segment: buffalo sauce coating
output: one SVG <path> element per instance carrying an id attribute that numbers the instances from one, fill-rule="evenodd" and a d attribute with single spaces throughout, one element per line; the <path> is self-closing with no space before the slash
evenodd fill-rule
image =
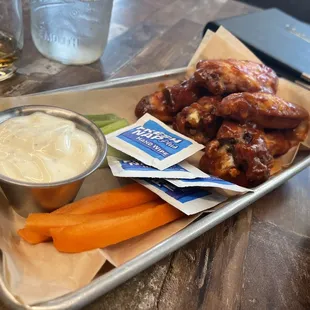
<path id="1" fill-rule="evenodd" d="M 71 121 L 39 112 L 26 116 L 14 117 L 0 124 L 0 173 L 8 177 L 16 180 L 34 183 L 45 183 L 56 182 L 71 178 L 83 172 L 92 164 L 97 152 L 97 144 L 93 137 L 87 133 L 76 128 L 75 124 Z"/>

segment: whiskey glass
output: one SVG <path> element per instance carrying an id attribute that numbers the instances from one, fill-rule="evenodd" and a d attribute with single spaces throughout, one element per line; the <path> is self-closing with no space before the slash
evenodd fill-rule
<path id="1" fill-rule="evenodd" d="M 0 0 L 0 82 L 9 78 L 12 77 L 16 69 L 15 65 L 20 55 L 23 45 L 24 38 L 23 37 L 23 28 L 22 5 L 21 0 Z"/>

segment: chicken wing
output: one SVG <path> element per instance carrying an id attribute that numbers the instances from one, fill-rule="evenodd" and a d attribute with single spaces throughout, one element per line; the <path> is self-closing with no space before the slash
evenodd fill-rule
<path id="1" fill-rule="evenodd" d="M 253 122 L 264 128 L 282 129 L 295 128 L 304 120 L 309 119 L 309 112 L 302 107 L 286 101 L 274 95 L 265 93 L 246 93 L 240 93 L 232 94 L 224 98 L 221 103 L 217 106 L 216 115 L 226 118 L 229 118 L 243 123 L 248 122 Z"/>
<path id="2" fill-rule="evenodd" d="M 276 157 L 284 154 L 287 153 L 290 148 L 298 143 L 295 139 L 288 139 L 285 131 L 272 131 L 268 132 L 265 132 L 263 135 L 264 140 L 269 151 L 272 156 Z"/>
<path id="3" fill-rule="evenodd" d="M 197 101 L 200 105 L 204 107 L 205 110 L 211 113 L 213 113 L 218 104 L 222 101 L 222 97 L 220 96 L 203 96 Z"/>
<path id="4" fill-rule="evenodd" d="M 193 83 L 192 79 L 190 79 L 182 82 L 171 87 L 167 87 L 163 89 L 163 92 L 167 102 L 169 111 L 171 111 L 175 116 L 179 112 L 185 107 L 197 101 L 201 95 L 202 89 L 201 89 Z"/>
<path id="5" fill-rule="evenodd" d="M 235 146 L 235 159 L 236 163 L 239 168 L 245 175 L 247 182 L 246 186 L 249 187 L 257 186 L 265 181 L 270 177 L 270 173 L 273 163 L 273 158 L 269 152 L 267 148 L 263 138 L 261 137 L 249 144 L 245 143 L 237 143 Z"/>
<path id="6" fill-rule="evenodd" d="M 158 91 L 150 95 L 148 95 L 142 98 L 137 105 L 135 109 L 135 115 L 139 118 L 143 116 L 144 114 L 148 113 L 152 115 L 162 121 L 165 122 L 169 123 L 173 121 L 174 115 L 169 111 L 165 97 L 162 91 Z"/>
<path id="7" fill-rule="evenodd" d="M 305 140 L 308 134 L 309 126 L 309 121 L 304 119 L 297 127 L 293 129 L 281 130 L 265 130 L 264 137 L 267 147 L 272 156 L 276 157 L 284 154 L 288 152 L 290 148 L 296 145 Z"/>
<path id="8" fill-rule="evenodd" d="M 204 155 L 201 158 L 199 164 L 199 168 L 203 171 L 214 176 L 221 178 L 228 181 L 233 182 L 242 186 L 247 186 L 246 181 L 245 174 L 240 171 L 237 167 L 232 154 L 230 147 L 230 145 L 226 144 L 221 145 L 220 140 L 211 140 L 206 146 Z"/>
<path id="9" fill-rule="evenodd" d="M 257 92 L 276 93 L 278 82 L 277 74 L 270 68 L 264 65 L 250 61 L 245 61 L 229 59 L 227 60 L 203 60 L 197 63 L 194 79 L 196 84 L 207 89 L 211 94 L 220 95 L 241 92 Z"/>
<path id="10" fill-rule="evenodd" d="M 250 187 L 258 185 L 268 179 L 270 175 L 270 171 L 272 167 L 273 159 L 268 149 L 261 131 L 251 124 L 241 125 L 228 121 L 224 121 L 216 136 L 216 140 L 211 141 L 206 145 L 205 152 L 200 161 L 200 169 L 210 174 L 235 183 L 242 186 Z"/>
<path id="11" fill-rule="evenodd" d="M 211 139 L 215 137 L 218 129 L 221 123 L 221 119 L 214 115 L 215 106 L 221 101 L 221 97 L 203 97 L 196 102 L 192 104 L 188 107 L 185 107 L 182 111 L 178 113 L 175 120 L 173 124 L 173 128 L 177 131 L 193 139 L 199 143 L 205 144 Z"/>
<path id="12" fill-rule="evenodd" d="M 286 131 L 285 135 L 286 139 L 290 140 L 291 141 L 295 141 L 295 143 L 294 145 L 298 144 L 298 143 L 303 141 L 307 138 L 309 131 L 309 118 L 305 118 L 295 129 Z"/>
<path id="13" fill-rule="evenodd" d="M 237 125 L 236 123 L 228 121 L 224 121 L 221 127 L 218 132 L 217 137 L 220 141 L 233 141 L 242 142 L 251 143 L 253 139 L 257 139 L 259 136 L 263 139 L 270 154 L 275 157 L 287 153 L 290 148 L 295 145 L 299 142 L 291 129 L 289 130 L 270 130 L 266 131 L 257 128 L 255 124 L 250 123 L 243 125 Z"/>
<path id="14" fill-rule="evenodd" d="M 150 95 L 143 97 L 139 102 L 136 107 L 135 111 L 135 115 L 139 118 L 148 113 L 163 121 L 168 123 L 172 122 L 177 113 L 187 106 L 197 101 L 200 96 L 203 90 L 194 85 L 191 80 L 186 80 L 179 84 L 177 84 L 171 87 L 165 87 L 162 91 L 158 91 Z"/>

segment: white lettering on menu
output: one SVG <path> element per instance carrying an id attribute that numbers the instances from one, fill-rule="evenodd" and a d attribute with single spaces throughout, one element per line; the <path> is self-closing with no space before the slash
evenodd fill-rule
<path id="1" fill-rule="evenodd" d="M 24 181 L 34 183 L 46 183 L 62 181 L 73 177 L 85 171 L 92 163 L 96 155 L 97 149 L 97 144 L 93 137 L 87 133 L 77 129 L 73 122 L 57 117 L 51 116 L 41 112 L 37 112 L 30 115 L 12 118 L 0 124 L 0 173 L 15 180 Z"/>

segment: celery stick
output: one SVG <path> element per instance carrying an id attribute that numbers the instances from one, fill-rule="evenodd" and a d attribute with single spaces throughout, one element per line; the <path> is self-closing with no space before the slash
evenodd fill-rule
<path id="1" fill-rule="evenodd" d="M 121 128 L 125 127 L 129 125 L 128 121 L 125 119 L 118 119 L 112 123 L 100 128 L 101 130 L 105 135 L 115 131 Z M 128 155 L 124 154 L 124 153 L 112 147 L 108 146 L 107 152 L 107 156 L 112 156 L 120 158 L 127 159 L 128 157 Z M 107 168 L 108 166 L 107 158 L 106 157 L 100 168 Z"/>
<path id="2" fill-rule="evenodd" d="M 100 128 L 102 132 L 106 135 L 119 129 L 125 127 L 129 125 L 128 121 L 125 119 L 121 119 L 113 123 L 106 126 Z"/>
<path id="3" fill-rule="evenodd" d="M 97 114 L 95 115 L 85 115 L 86 118 L 92 121 L 98 121 L 113 120 L 117 120 L 121 118 L 114 114 Z"/>
<path id="4" fill-rule="evenodd" d="M 122 159 L 128 159 L 129 157 L 128 155 L 108 145 L 107 156 L 110 156 L 116 157 Z M 107 157 L 106 157 L 104 161 L 100 167 L 101 168 L 107 168 L 108 166 Z"/>
<path id="5" fill-rule="evenodd" d="M 101 128 L 114 123 L 115 122 L 119 120 L 115 119 L 117 120 L 114 119 L 112 120 L 107 120 L 97 121 L 93 121 L 97 126 L 97 127 Z"/>
<path id="6" fill-rule="evenodd" d="M 92 121 L 93 122 L 100 128 L 108 125 L 116 121 L 121 119 L 121 118 L 114 114 L 100 114 L 98 115 L 86 115 L 85 117 Z"/>

